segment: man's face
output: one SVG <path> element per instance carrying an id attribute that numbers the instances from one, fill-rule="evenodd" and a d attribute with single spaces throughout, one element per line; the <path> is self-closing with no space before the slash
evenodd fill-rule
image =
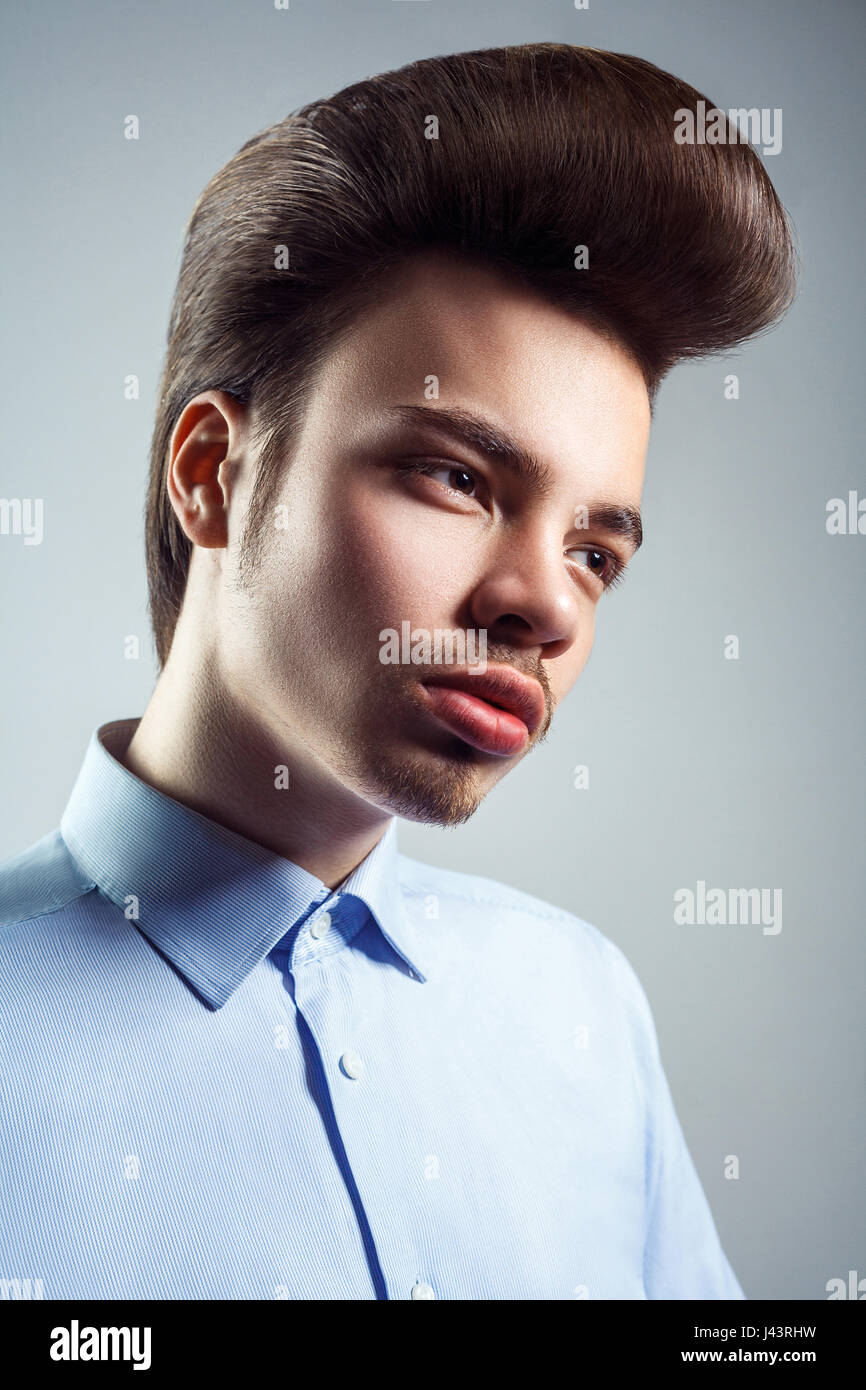
<path id="1" fill-rule="evenodd" d="M 454 825 L 471 815 L 491 787 L 545 735 L 554 709 L 578 677 L 591 650 L 597 606 L 611 578 L 633 553 L 635 541 L 602 516 L 602 507 L 638 509 L 651 416 L 642 374 L 622 350 L 547 301 L 487 270 L 431 255 L 409 261 L 386 283 L 378 306 L 360 316 L 325 365 L 281 480 L 253 579 L 237 571 L 237 545 L 227 555 L 230 600 L 219 642 L 233 692 L 253 699 L 257 716 L 317 776 L 333 780 L 374 806 L 411 819 Z M 485 634 L 488 677 L 510 668 L 528 678 L 515 703 L 514 692 L 483 685 L 471 643 L 461 665 L 434 662 L 382 662 L 385 629 L 401 635 L 407 622 L 411 633 Z M 509 441 L 510 457 L 490 446 Z"/>

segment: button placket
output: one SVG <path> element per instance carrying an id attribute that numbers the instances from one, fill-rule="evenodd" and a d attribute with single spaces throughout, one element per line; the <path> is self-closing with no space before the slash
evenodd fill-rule
<path id="1" fill-rule="evenodd" d="M 339 942 L 334 946 L 329 944 L 329 939 L 338 931 L 337 916 L 339 905 L 339 895 L 332 895 L 319 904 L 314 913 L 304 925 L 298 937 L 296 963 L 301 966 L 313 961 L 319 961 L 326 954 L 339 947 Z"/>
<path id="2" fill-rule="evenodd" d="M 310 934 L 315 939 L 320 939 L 330 930 L 332 923 L 332 917 L 330 912 L 324 911 L 317 916 L 312 922 L 310 926 Z"/>

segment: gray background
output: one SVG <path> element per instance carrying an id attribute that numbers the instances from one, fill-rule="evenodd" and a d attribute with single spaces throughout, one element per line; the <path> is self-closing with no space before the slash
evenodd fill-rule
<path id="1" fill-rule="evenodd" d="M 591 920 L 626 952 L 648 992 L 674 1100 L 728 1254 L 749 1298 L 823 1299 L 828 1278 L 866 1272 L 864 1201 L 862 850 L 864 819 L 862 602 L 866 536 L 827 536 L 826 500 L 866 486 L 862 458 L 863 7 L 859 3 L 752 0 L 599 3 L 582 13 L 568 0 L 292 0 L 289 12 L 238 0 L 5 6 L 3 158 L 8 202 L 3 230 L 5 404 L 0 496 L 45 498 L 45 539 L 40 547 L 1 535 L 2 630 L 0 858 L 15 853 L 57 824 L 93 727 L 143 712 L 152 686 L 141 516 L 155 395 L 184 225 L 200 189 L 249 136 L 304 102 L 418 57 L 525 41 L 563 40 L 640 55 L 688 80 L 719 106 L 783 108 L 783 150 L 765 163 L 796 225 L 804 264 L 801 296 L 780 328 L 736 355 L 676 369 L 661 390 L 645 488 L 646 543 L 624 588 L 602 600 L 595 651 L 544 746 L 501 783 L 467 826 L 449 832 L 401 823 L 401 849 L 417 858 L 502 879 Z M 711 886 L 782 888 L 783 930 L 773 937 L 756 926 L 674 926 L 672 893 L 701 879 Z M 739 373 L 740 401 L 723 399 L 723 375 Z M 122 139 L 123 117 L 140 116 L 141 141 Z M 141 400 L 123 400 L 126 374 L 140 375 Z M 142 660 L 123 659 L 126 635 L 142 638 Z M 590 790 L 573 789 L 573 767 L 590 766 Z M 722 658 L 726 634 L 740 636 L 740 660 Z M 722 1176 L 727 1154 L 739 1156 L 739 1180 Z"/>

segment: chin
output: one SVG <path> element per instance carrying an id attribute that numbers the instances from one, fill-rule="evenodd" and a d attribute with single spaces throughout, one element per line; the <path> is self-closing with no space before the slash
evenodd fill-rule
<path id="1" fill-rule="evenodd" d="M 465 823 L 477 810 L 490 787 L 473 751 L 464 745 L 467 754 L 458 760 L 442 755 L 413 755 L 399 759 L 386 756 L 379 758 L 373 771 L 374 783 L 368 799 L 391 814 L 408 820 L 447 827 Z"/>

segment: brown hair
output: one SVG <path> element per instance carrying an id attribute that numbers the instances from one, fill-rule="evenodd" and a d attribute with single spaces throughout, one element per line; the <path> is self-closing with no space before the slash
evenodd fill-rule
<path id="1" fill-rule="evenodd" d="M 431 246 L 450 250 L 512 273 L 621 343 L 641 368 L 652 403 L 662 378 L 677 361 L 725 350 L 774 324 L 795 293 L 797 257 L 787 215 L 758 156 L 728 123 L 728 144 L 677 144 L 675 112 L 708 100 L 689 85 L 640 58 L 588 48 L 541 43 L 430 58 L 349 86 L 329 100 L 314 102 L 248 140 L 202 192 L 187 226 L 153 437 L 146 523 L 150 609 L 160 666 L 166 661 L 185 588 L 191 547 L 172 510 L 166 488 L 170 435 L 187 401 L 206 388 L 220 388 L 256 408 L 261 449 L 246 536 L 260 529 L 316 371 L 338 335 L 372 297 L 383 274 L 402 257 Z M 575 247 L 588 246 L 589 268 L 575 269 Z M 279 264 L 279 247 L 288 249 L 288 268 Z"/>

